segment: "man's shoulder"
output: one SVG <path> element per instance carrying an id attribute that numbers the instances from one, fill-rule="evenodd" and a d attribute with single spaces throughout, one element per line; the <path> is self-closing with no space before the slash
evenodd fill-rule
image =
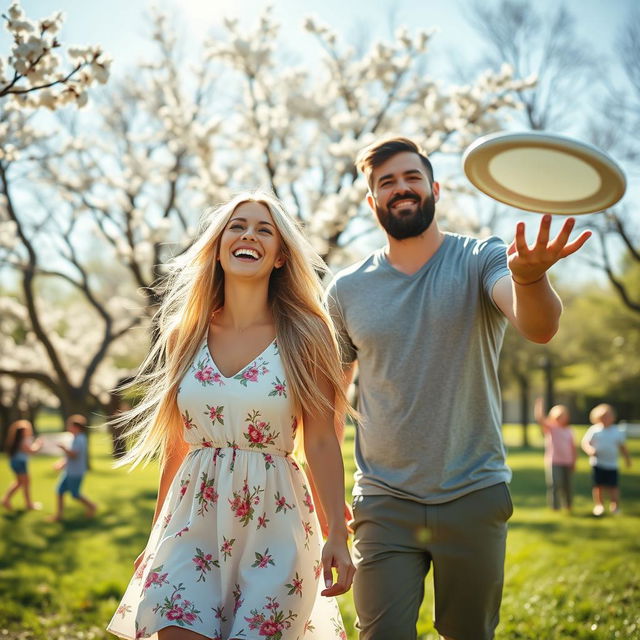
<path id="1" fill-rule="evenodd" d="M 506 245 L 502 239 L 495 235 L 480 237 L 459 234 L 452 232 L 444 232 L 449 239 L 449 246 L 461 252 L 467 252 L 472 255 L 478 255 L 482 253 L 493 249 L 498 250 L 506 249 Z"/>
<path id="2" fill-rule="evenodd" d="M 338 285 L 341 287 L 350 287 L 358 284 L 362 278 L 365 278 L 377 270 L 377 252 L 373 252 L 368 256 L 361 260 L 347 267 L 340 269 L 334 276 L 329 286 L 330 289 L 337 289 Z"/>

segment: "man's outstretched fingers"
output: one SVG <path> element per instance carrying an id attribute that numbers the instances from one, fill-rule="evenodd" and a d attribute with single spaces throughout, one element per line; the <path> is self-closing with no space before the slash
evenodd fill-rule
<path id="1" fill-rule="evenodd" d="M 575 224 L 575 218 L 571 217 L 564 222 L 562 227 L 558 234 L 551 244 L 549 248 L 554 251 L 561 252 L 567 243 L 570 235 L 572 231 Z"/>
<path id="2" fill-rule="evenodd" d="M 560 258 L 566 257 L 572 254 L 581 248 L 591 236 L 592 232 L 588 230 L 582 233 L 577 239 L 570 243 L 565 246 L 560 253 Z"/>
<path id="3" fill-rule="evenodd" d="M 540 225 L 536 242 L 537 247 L 541 246 L 546 248 L 548 244 L 550 233 L 551 219 L 552 219 L 550 215 L 546 214 L 542 218 Z"/>
<path id="4" fill-rule="evenodd" d="M 525 231 L 525 223 L 521 221 L 516 224 L 516 231 L 514 239 L 515 246 L 517 253 L 521 256 L 528 254 L 530 250 L 526 242 Z"/>

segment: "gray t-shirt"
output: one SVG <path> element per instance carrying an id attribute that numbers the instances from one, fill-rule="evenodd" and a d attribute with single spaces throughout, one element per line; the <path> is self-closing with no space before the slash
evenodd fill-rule
<path id="1" fill-rule="evenodd" d="M 425 503 L 442 503 L 511 478 L 501 437 L 501 402 L 497 372 L 500 350 L 507 320 L 493 302 L 491 292 L 496 281 L 510 273 L 506 265 L 506 247 L 498 237 L 481 240 L 448 233 L 438 250 L 418 272 L 409 276 L 391 267 L 382 249 L 361 262 L 338 273 L 327 290 L 327 301 L 341 338 L 344 362 L 359 361 L 359 389 L 358 408 L 363 417 L 357 427 L 355 452 L 357 467 L 354 495 L 388 494 Z"/>
<path id="2" fill-rule="evenodd" d="M 71 447 L 71 450 L 77 454 L 75 457 L 68 456 L 67 459 L 66 470 L 67 476 L 82 476 L 87 470 L 87 437 L 84 433 L 80 433 L 74 436 Z"/>

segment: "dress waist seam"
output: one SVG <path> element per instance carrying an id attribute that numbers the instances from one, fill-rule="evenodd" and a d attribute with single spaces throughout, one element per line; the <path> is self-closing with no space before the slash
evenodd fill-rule
<path id="1" fill-rule="evenodd" d="M 190 454 L 196 451 L 209 450 L 213 451 L 213 455 L 217 458 L 223 450 L 232 450 L 234 456 L 238 451 L 265 455 L 273 455 L 285 458 L 290 457 L 291 453 L 281 450 L 264 450 L 228 445 L 219 445 L 206 443 L 208 444 L 189 444 L 189 454 Z"/>

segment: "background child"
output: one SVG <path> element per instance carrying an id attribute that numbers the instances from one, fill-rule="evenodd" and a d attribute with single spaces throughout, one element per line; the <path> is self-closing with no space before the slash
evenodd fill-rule
<path id="1" fill-rule="evenodd" d="M 572 501 L 572 476 L 575 468 L 576 454 L 576 449 L 573 431 L 570 426 L 570 417 L 568 409 L 563 405 L 557 405 L 551 408 L 545 417 L 542 398 L 537 398 L 535 405 L 535 417 L 542 429 L 544 436 L 545 454 L 544 458 L 547 489 L 547 498 L 550 507 L 555 510 L 560 510 L 562 502 L 567 511 L 571 511 Z"/>
<path id="2" fill-rule="evenodd" d="M 619 451 L 624 456 L 627 466 L 631 467 L 631 459 L 625 444 L 625 435 L 614 422 L 616 417 L 614 409 L 609 404 L 600 404 L 592 409 L 589 417 L 592 424 L 583 437 L 581 445 L 583 450 L 590 456 L 590 463 L 592 467 L 593 497 L 594 503 L 593 514 L 598 517 L 604 514 L 603 492 L 605 488 L 609 495 L 611 513 L 620 513 L 620 500 L 618 484 L 618 457 Z"/>
<path id="3" fill-rule="evenodd" d="M 87 422 L 84 416 L 76 414 L 69 417 L 66 422 L 66 427 L 74 436 L 70 449 L 62 445 L 58 445 L 65 454 L 65 460 L 55 466 L 63 470 L 57 489 L 57 513 L 50 519 L 59 521 L 62 517 L 64 506 L 64 494 L 68 491 L 73 497 L 85 505 L 87 517 L 91 517 L 96 513 L 97 505 L 79 493 L 83 477 L 87 470 L 88 456 L 87 435 L 86 437 Z"/>
<path id="4" fill-rule="evenodd" d="M 10 457 L 10 465 L 16 476 L 16 480 L 9 487 L 2 500 L 2 504 L 6 509 L 11 510 L 11 498 L 21 487 L 22 489 L 27 509 L 40 509 L 42 504 L 31 501 L 30 490 L 30 479 L 28 473 L 28 456 L 38 451 L 42 445 L 41 439 L 33 440 L 33 426 L 28 420 L 19 420 L 12 423 L 9 427 L 5 448 Z"/>

